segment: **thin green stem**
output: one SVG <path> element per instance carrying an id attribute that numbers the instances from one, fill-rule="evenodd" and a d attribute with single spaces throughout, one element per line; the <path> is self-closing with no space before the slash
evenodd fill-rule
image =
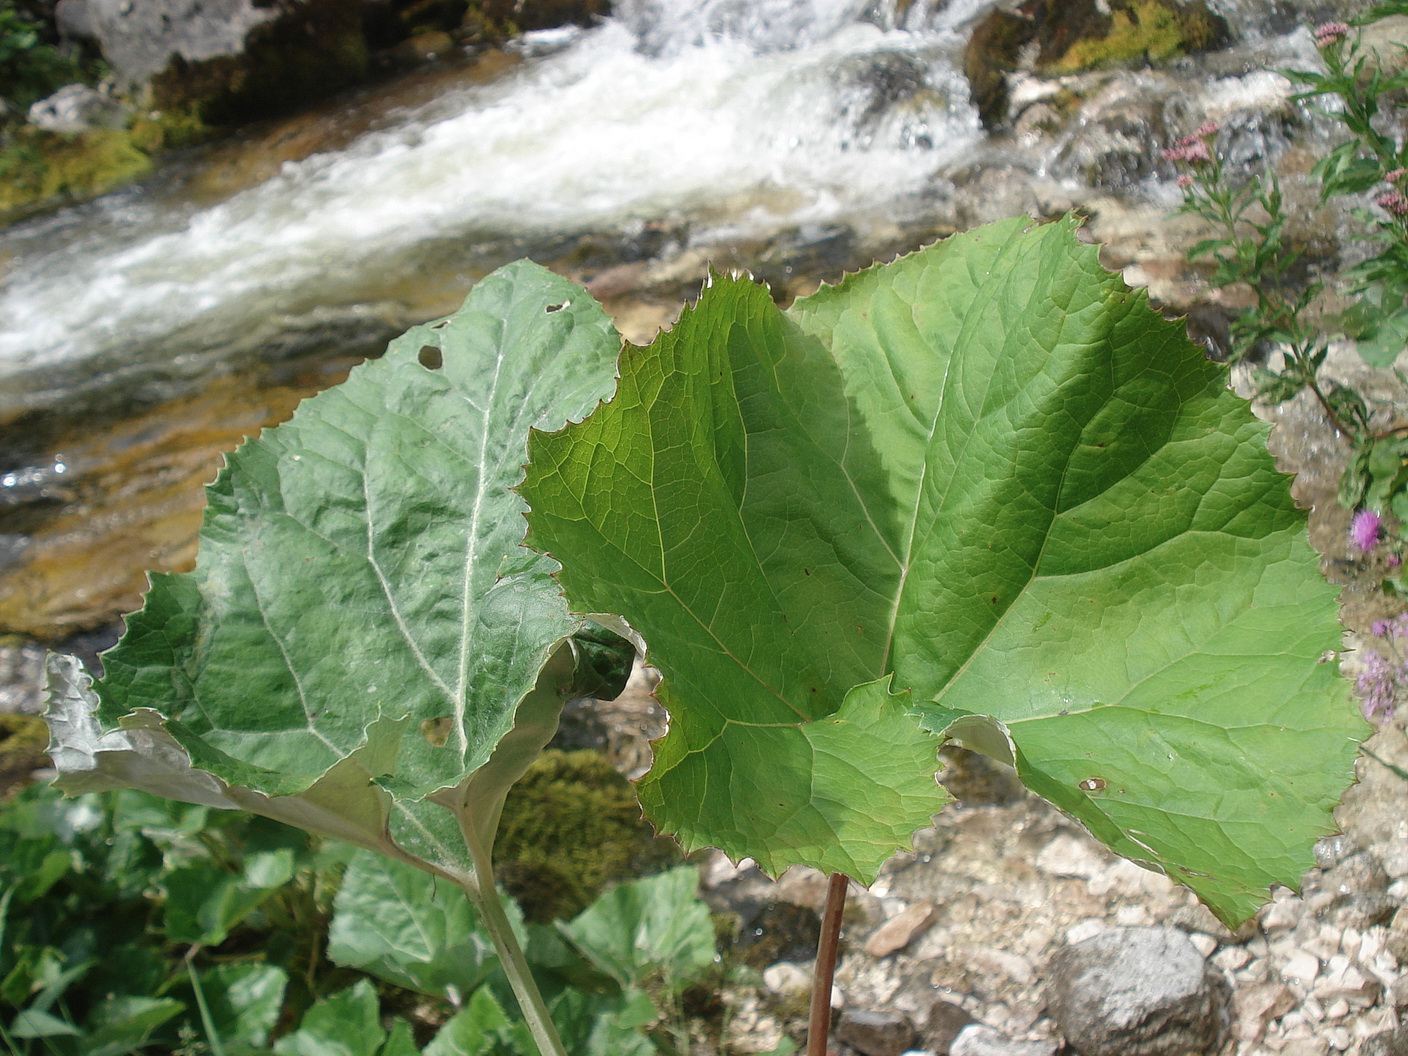
<path id="1" fill-rule="evenodd" d="M 186 971 L 193 990 L 200 1018 L 213 1056 L 226 1056 L 222 1041 L 213 1021 L 203 990 L 192 962 L 199 947 L 193 944 L 189 949 L 185 958 Z"/>
<path id="2" fill-rule="evenodd" d="M 534 979 L 524 954 L 501 903 L 494 885 L 491 856 L 471 825 L 461 825 L 474 864 L 475 878 L 461 885 L 470 901 L 478 910 L 482 921 L 492 940 L 504 971 L 519 1003 L 521 1011 L 542 1056 L 568 1056 Z"/>
<path id="3" fill-rule="evenodd" d="M 813 977 L 806 1056 L 827 1056 L 827 1043 L 830 1029 L 832 989 L 839 945 L 839 938 L 849 879 L 844 873 L 834 873 L 829 877 L 816 963 Z"/>

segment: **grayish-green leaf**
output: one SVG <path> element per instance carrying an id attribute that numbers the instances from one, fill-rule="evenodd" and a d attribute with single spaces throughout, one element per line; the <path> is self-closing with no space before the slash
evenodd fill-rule
<path id="1" fill-rule="evenodd" d="M 578 627 L 550 579 L 555 564 L 521 549 L 523 503 L 509 490 L 521 475 L 527 431 L 582 416 L 611 389 L 618 338 L 600 307 L 580 288 L 524 261 L 480 281 L 458 313 L 398 338 L 382 359 L 357 368 L 345 383 L 305 402 L 290 421 L 239 448 L 210 489 L 197 566 L 188 576 L 154 576 L 144 609 L 130 617 L 123 641 L 104 657 L 107 675 L 90 691 L 73 665 L 51 664 L 50 714 L 61 786 L 73 792 L 130 785 L 193 802 L 248 809 L 461 877 L 470 869 L 460 822 L 490 842 L 502 793 L 551 734 L 575 667 L 566 641 Z"/>

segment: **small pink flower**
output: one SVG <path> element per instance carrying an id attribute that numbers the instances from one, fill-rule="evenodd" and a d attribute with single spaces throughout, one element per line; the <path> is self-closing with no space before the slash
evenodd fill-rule
<path id="1" fill-rule="evenodd" d="M 1402 168 L 1397 168 L 1385 174 L 1384 179 L 1388 183 L 1393 184 L 1398 182 L 1408 175 L 1408 169 Z"/>
<path id="2" fill-rule="evenodd" d="M 1386 619 L 1380 619 L 1372 622 L 1370 628 L 1371 633 L 1378 637 L 1387 637 L 1390 632 L 1390 621 Z"/>
<path id="3" fill-rule="evenodd" d="M 1209 146 L 1205 141 L 1194 136 L 1186 136 L 1179 139 L 1173 147 L 1168 148 L 1163 151 L 1163 156 L 1166 160 L 1184 163 L 1195 166 L 1206 164 L 1212 160 L 1212 156 Z"/>
<path id="4" fill-rule="evenodd" d="M 1210 120 L 1202 124 L 1193 135 L 1200 138 L 1210 138 L 1215 136 L 1219 132 L 1220 126 L 1214 121 Z"/>
<path id="5" fill-rule="evenodd" d="M 1342 40 L 1348 35 L 1350 28 L 1347 23 L 1340 21 L 1328 21 L 1317 26 L 1313 32 L 1314 39 L 1317 47 L 1324 48 L 1337 43 Z"/>
<path id="6" fill-rule="evenodd" d="M 1377 651 L 1369 650 L 1364 653 L 1362 668 L 1355 681 L 1355 688 L 1361 699 L 1361 710 L 1365 718 L 1371 721 L 1378 719 L 1385 720 L 1393 715 L 1395 699 L 1400 688 L 1403 670 L 1392 667 Z"/>
<path id="7" fill-rule="evenodd" d="M 1192 187 L 1195 181 L 1193 176 L 1188 173 L 1180 173 L 1176 180 L 1177 186 L 1184 189 Z"/>
<path id="8" fill-rule="evenodd" d="M 1397 552 L 1391 552 L 1387 555 L 1386 562 L 1390 568 L 1399 568 L 1403 562 L 1403 558 L 1401 554 Z"/>
<path id="9" fill-rule="evenodd" d="M 1397 190 L 1390 190 L 1380 194 L 1374 199 L 1376 204 L 1392 215 L 1400 217 L 1408 216 L 1408 196 Z"/>
<path id="10" fill-rule="evenodd" d="M 1374 549 L 1379 540 L 1380 528 L 1380 515 L 1369 509 L 1361 509 L 1355 513 L 1352 519 L 1349 533 L 1352 546 L 1364 554 Z"/>

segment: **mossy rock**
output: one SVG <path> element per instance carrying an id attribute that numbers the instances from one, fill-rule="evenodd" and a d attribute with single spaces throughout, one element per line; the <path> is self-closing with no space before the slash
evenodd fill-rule
<path id="1" fill-rule="evenodd" d="M 573 917 L 591 903 L 607 884 L 665 869 L 681 860 L 678 848 L 672 841 L 656 838 L 643 817 L 633 786 L 599 753 L 589 750 L 567 752 L 547 750 L 511 790 L 502 815 L 494 854 L 496 871 L 504 887 L 515 897 L 529 920 L 540 922 Z"/>
<path id="2" fill-rule="evenodd" d="M 152 167 L 151 157 L 139 148 L 128 130 L 96 130 L 73 135 L 49 132 L 24 125 L 12 133 L 0 151 L 0 214 L 16 214 L 37 203 L 60 196 L 67 200 L 84 199 L 104 193 L 146 174 Z"/>
<path id="3" fill-rule="evenodd" d="M 1163 62 L 1187 54 L 1210 50 L 1225 45 L 1230 37 L 1226 21 L 1211 11 L 1202 0 L 1124 0 L 1111 5 L 1110 15 L 1100 17 L 1103 24 L 1098 31 L 1086 33 L 1063 47 L 1044 42 L 1038 64 L 1040 72 L 1048 74 L 1066 74 L 1105 68 Z"/>
<path id="4" fill-rule="evenodd" d="M 48 729 L 42 718 L 34 715 L 7 713 L 0 713 L 0 799 L 4 799 L 15 790 L 29 783 L 32 773 L 48 763 L 47 747 L 49 740 Z"/>
<path id="5" fill-rule="evenodd" d="M 336 0 L 311 0 L 287 11 L 284 16 L 256 26 L 246 39 L 243 53 L 190 62 L 175 54 L 165 69 L 150 81 L 151 100 L 158 109 L 194 112 L 205 124 L 230 125 L 285 114 L 364 81 L 371 66 L 361 4 Z"/>

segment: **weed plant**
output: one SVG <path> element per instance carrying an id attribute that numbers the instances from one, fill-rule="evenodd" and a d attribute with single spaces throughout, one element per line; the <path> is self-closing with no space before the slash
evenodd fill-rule
<path id="1" fill-rule="evenodd" d="M 1408 69 L 1390 69 L 1379 51 L 1365 43 L 1363 29 L 1389 16 L 1408 12 L 1408 5 L 1399 3 L 1377 6 L 1353 23 L 1327 21 L 1312 31 L 1325 71 L 1291 70 L 1283 72 L 1299 89 L 1292 101 L 1310 103 L 1348 135 L 1312 169 L 1322 208 L 1341 198 L 1355 203 L 1348 213 L 1371 251 L 1368 258 L 1345 271 L 1333 291 L 1321 281 L 1304 279 L 1303 252 L 1287 240 L 1288 213 L 1280 182 L 1270 169 L 1239 180 L 1230 175 L 1222 148 L 1224 131 L 1210 121 L 1163 152 L 1177 166 L 1184 199 L 1180 212 L 1202 218 L 1217 232 L 1188 249 L 1189 260 L 1211 263 L 1208 285 L 1238 291 L 1251 301 L 1232 322 L 1229 365 L 1247 364 L 1257 399 L 1278 406 L 1305 394 L 1315 401 L 1348 450 L 1337 499 L 1352 515 L 1346 546 L 1352 555 L 1373 558 L 1386 573 L 1382 586 L 1395 596 L 1408 593 L 1403 561 L 1408 542 L 1408 428 L 1399 405 L 1377 400 L 1328 376 L 1324 369 L 1331 342 L 1341 336 L 1354 339 L 1365 363 L 1408 381 L 1395 363 L 1408 341 L 1408 150 L 1400 130 L 1401 92 L 1408 84 Z M 1355 686 L 1370 720 L 1386 721 L 1408 697 L 1408 664 L 1400 653 L 1401 621 L 1384 621 L 1371 628 L 1380 646 L 1369 651 Z M 1333 311 L 1326 306 L 1331 292 L 1346 305 Z"/>

